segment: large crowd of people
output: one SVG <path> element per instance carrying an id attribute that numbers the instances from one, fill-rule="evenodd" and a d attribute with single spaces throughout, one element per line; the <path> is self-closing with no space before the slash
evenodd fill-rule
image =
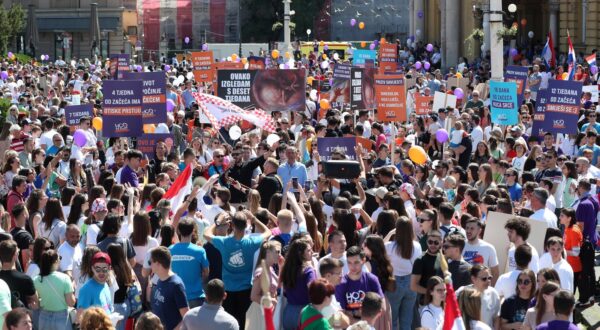
<path id="1" fill-rule="evenodd" d="M 408 94 L 454 93 L 447 80 L 459 76 L 470 82 L 456 108 L 430 109 L 426 115 L 417 115 L 410 103 L 407 122 L 377 122 L 374 108 L 354 112 L 342 103 L 323 110 L 307 84 L 305 112 L 273 112 L 278 142 L 267 141 L 268 132 L 244 123 L 241 137 L 233 139 L 227 125 L 216 128 L 201 120 L 202 112 L 193 93 L 214 91 L 211 84 L 194 82 L 189 63 L 145 63 L 143 71 L 164 72 L 167 83 L 166 98 L 177 106 L 155 130 L 173 134 L 172 142 L 158 141 L 150 158 L 136 148 L 137 138 L 108 138 L 93 127 L 93 118 L 102 116 L 102 83 L 111 78 L 109 62 L 84 60 L 22 63 L 9 59 L 1 60 L 0 94 L 10 105 L 4 115 L 0 185 L 0 322 L 7 330 L 26 329 L 57 330 L 72 329 L 271 329 L 263 308 L 271 305 L 275 329 L 442 329 L 449 281 L 455 292 L 465 329 L 574 329 L 573 312 L 594 305 L 596 280 L 593 268 L 598 241 L 597 222 L 599 211 L 597 180 L 600 176 L 597 111 L 589 93 L 582 93 L 578 135 L 532 134 L 536 91 L 547 87 L 549 79 L 563 79 L 560 66 L 550 73 L 538 58 L 517 61 L 531 70 L 516 126 L 493 125 L 487 97 L 474 87 L 489 80 L 489 57 L 470 64 L 465 60 L 447 72 L 439 70 L 439 52 L 426 52 L 420 43 L 411 49 L 399 47 L 399 66 L 417 81 Z M 325 176 L 317 142 L 324 137 L 360 137 L 372 140 L 372 148 L 359 143 L 354 151 L 360 172 L 355 179 Z M 315 50 L 295 63 L 315 79 L 327 79 L 338 60 L 323 58 L 317 42 Z M 495 246 L 483 240 L 491 212 L 513 215 L 496 235 L 505 237 L 505 246 Z M 164 196 L 188 167 L 192 170 L 193 188 L 179 204 Z M 78 127 L 68 127 L 64 111 L 75 99 L 94 105 L 94 115 L 81 117 Z M 407 154 L 413 145 L 423 147 L 428 161 L 415 164 Z M 596 76 L 580 65 L 574 79 L 595 85 Z M 544 250 L 538 250 L 527 240 L 533 235 L 544 235 Z M 84 147 L 72 142 L 75 128 L 87 135 Z M 417 68 L 412 62 L 431 55 L 431 69 Z M 335 148 L 327 158 L 347 161 L 348 154 Z M 441 144 L 435 137 L 440 128 L 450 133 L 450 140 Z M 547 233 L 532 233 L 534 221 L 547 226 Z M 505 264 L 499 264 L 499 252 L 507 255 Z"/>

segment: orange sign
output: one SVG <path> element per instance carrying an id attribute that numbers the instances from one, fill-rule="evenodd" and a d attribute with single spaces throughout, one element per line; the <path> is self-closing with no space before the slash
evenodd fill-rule
<path id="1" fill-rule="evenodd" d="M 223 61 L 219 62 L 215 62 L 214 65 L 217 71 L 218 70 L 233 70 L 244 69 L 244 64 L 241 62 L 236 62 Z"/>
<path id="2" fill-rule="evenodd" d="M 383 122 L 402 121 L 406 121 L 406 99 L 403 75 L 387 75 L 377 74 L 375 77 L 375 94 L 377 105 L 377 120 Z"/>
<path id="3" fill-rule="evenodd" d="M 379 51 L 379 64 L 381 72 L 397 72 L 397 60 L 398 52 L 396 44 L 389 44 L 380 44 Z"/>
<path id="4" fill-rule="evenodd" d="M 191 52 L 191 60 L 193 68 L 193 72 L 196 82 L 211 82 L 214 80 L 215 70 L 213 64 L 213 51 L 207 51 L 205 52 Z"/>
<path id="5" fill-rule="evenodd" d="M 356 143 L 361 146 L 368 152 L 372 150 L 373 150 L 373 141 L 367 138 L 361 137 L 362 136 L 357 136 L 356 139 Z"/>
<path id="6" fill-rule="evenodd" d="M 417 115 L 427 115 L 432 108 L 433 102 L 433 97 L 431 96 L 424 96 L 417 93 L 414 94 L 415 106 L 415 111 Z"/>

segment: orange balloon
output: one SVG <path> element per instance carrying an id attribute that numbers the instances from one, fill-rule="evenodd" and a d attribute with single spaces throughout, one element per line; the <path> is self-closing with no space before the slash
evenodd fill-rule
<path id="1" fill-rule="evenodd" d="M 238 55 L 234 53 L 234 54 L 231 55 L 231 58 L 233 62 L 237 61 L 238 57 Z"/>
<path id="2" fill-rule="evenodd" d="M 319 45 L 322 47 L 324 46 L 324 41 L 320 41 Z"/>
<path id="3" fill-rule="evenodd" d="M 523 18 L 522 20 L 521 18 L 521 26 L 525 27 L 527 24 L 527 19 Z"/>
<path id="4" fill-rule="evenodd" d="M 321 108 L 325 110 L 331 109 L 330 108 L 330 104 L 328 100 L 326 99 L 321 99 L 319 103 Z"/>
<path id="5" fill-rule="evenodd" d="M 289 59 L 291 56 L 292 55 L 288 52 L 284 52 L 286 53 L 284 55 L 286 59 Z"/>
<path id="6" fill-rule="evenodd" d="M 382 37 L 380 40 L 380 44 L 385 45 L 386 44 L 386 40 L 385 37 Z"/>
<path id="7" fill-rule="evenodd" d="M 327 54 L 323 53 L 325 54 L 322 54 L 322 57 L 325 61 L 327 58 Z"/>
<path id="8" fill-rule="evenodd" d="M 310 76 L 307 78 L 307 83 L 308 85 L 312 85 L 313 81 L 314 81 L 314 77 Z"/>
<path id="9" fill-rule="evenodd" d="M 143 128 L 144 133 L 149 134 L 154 133 L 156 128 L 154 124 L 145 124 L 144 123 Z"/>
<path id="10" fill-rule="evenodd" d="M 363 41 L 360 43 L 361 47 L 364 47 L 362 48 L 366 47 L 366 43 L 367 42 Z"/>
<path id="11" fill-rule="evenodd" d="M 359 25 L 359 29 L 362 29 L 360 30 L 364 29 L 365 25 L 365 23 L 364 22 L 360 22 Z"/>
<path id="12" fill-rule="evenodd" d="M 279 51 L 276 49 L 274 49 L 271 54 L 274 59 L 279 58 Z"/>
<path id="13" fill-rule="evenodd" d="M 242 58 L 241 61 L 244 65 L 247 64 L 248 61 L 247 58 Z"/>

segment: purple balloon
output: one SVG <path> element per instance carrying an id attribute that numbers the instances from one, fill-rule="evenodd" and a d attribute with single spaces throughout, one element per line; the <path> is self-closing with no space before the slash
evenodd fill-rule
<path id="1" fill-rule="evenodd" d="M 90 71 L 94 71 L 96 68 L 97 67 L 93 64 L 91 64 L 90 67 Z"/>
<path id="2" fill-rule="evenodd" d="M 514 57 L 518 55 L 519 53 L 517 49 L 513 48 L 511 48 L 510 51 L 510 53 L 509 53 L 511 57 Z"/>
<path id="3" fill-rule="evenodd" d="M 371 49 L 369 50 L 374 50 L 376 46 L 375 45 L 374 43 L 371 43 L 369 47 Z"/>
<path id="4" fill-rule="evenodd" d="M 590 72 L 593 74 L 596 74 L 598 71 L 598 67 L 596 65 L 592 65 L 590 68 Z"/>
<path id="5" fill-rule="evenodd" d="M 8 77 L 8 73 L 6 71 L 2 71 L 1 73 L 0 71 L 0 77 L 2 80 L 6 80 Z"/>
<path id="6" fill-rule="evenodd" d="M 356 24 L 356 19 L 352 18 L 350 21 L 350 25 L 353 26 L 357 25 Z"/>
<path id="7" fill-rule="evenodd" d="M 464 92 L 461 88 L 456 88 L 454 91 L 454 95 L 458 98 L 456 99 L 462 100 L 464 96 Z"/>
<path id="8" fill-rule="evenodd" d="M 379 40 L 376 39 L 372 42 L 377 46 L 379 45 Z"/>
<path id="9" fill-rule="evenodd" d="M 420 61 L 416 61 L 414 65 L 417 70 L 420 70 L 422 67 L 422 63 Z"/>
<path id="10" fill-rule="evenodd" d="M 73 136 L 73 140 L 76 145 L 81 148 L 82 147 L 86 145 L 87 141 L 87 137 L 84 131 L 79 129 L 77 130 L 76 130 Z"/>
<path id="11" fill-rule="evenodd" d="M 447 141 L 449 137 L 449 136 L 448 132 L 445 129 L 441 128 L 443 129 L 438 129 L 436 132 L 436 139 L 439 143 L 443 143 Z"/>
<path id="12" fill-rule="evenodd" d="M 330 78 L 329 81 L 330 86 L 333 86 L 333 78 Z"/>
<path id="13" fill-rule="evenodd" d="M 288 63 L 285 63 L 284 65 L 284 69 L 289 69 L 290 68 Z"/>
<path id="14" fill-rule="evenodd" d="M 432 44 L 427 44 L 426 46 L 426 50 L 429 52 L 433 52 L 434 48 Z"/>
<path id="15" fill-rule="evenodd" d="M 187 45 L 188 43 L 189 45 L 190 39 L 189 37 L 185 37 L 184 40 L 184 41 Z"/>
<path id="16" fill-rule="evenodd" d="M 166 103 L 167 107 L 167 112 L 173 112 L 174 108 L 175 108 L 175 104 L 173 100 L 172 99 L 168 99 Z"/>
<path id="17" fill-rule="evenodd" d="M 413 43 L 415 40 L 416 39 L 414 35 L 411 35 L 410 38 Z"/>
<path id="18" fill-rule="evenodd" d="M 431 66 L 430 62 L 426 61 L 423 63 L 423 66 L 425 70 L 429 70 Z"/>
<path id="19" fill-rule="evenodd" d="M 171 70 L 171 66 L 169 65 L 165 65 L 164 69 L 166 70 L 164 71 L 170 71 Z"/>
<path id="20" fill-rule="evenodd" d="M 329 50 L 329 46 L 326 44 L 325 44 L 323 49 L 326 51 Z"/>
<path id="21" fill-rule="evenodd" d="M 136 65 L 135 67 L 136 71 L 141 72 L 142 72 L 142 66 L 140 65 Z"/>
<path id="22" fill-rule="evenodd" d="M 7 54 L 9 58 L 12 58 L 14 54 L 13 53 L 9 51 Z"/>
<path id="23" fill-rule="evenodd" d="M 424 13 L 423 10 L 419 10 L 417 14 L 418 18 L 421 19 L 424 17 Z"/>
<path id="24" fill-rule="evenodd" d="M 208 44 L 204 43 L 202 46 L 202 50 L 205 51 L 209 50 L 208 49 Z"/>

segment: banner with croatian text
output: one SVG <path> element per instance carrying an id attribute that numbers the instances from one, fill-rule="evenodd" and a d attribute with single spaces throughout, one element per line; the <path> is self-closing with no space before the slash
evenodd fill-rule
<path id="1" fill-rule="evenodd" d="M 130 71 L 129 64 L 130 54 L 114 54 L 110 56 L 110 72 L 112 79 L 123 79 L 125 73 Z"/>
<path id="2" fill-rule="evenodd" d="M 518 123 L 518 119 L 517 88 L 516 83 L 512 82 L 506 82 L 490 81 L 490 101 L 491 119 L 494 124 L 501 125 L 514 125 Z"/>
<path id="3" fill-rule="evenodd" d="M 397 64 L 398 50 L 396 44 L 391 44 L 385 43 L 387 44 L 381 44 L 379 50 L 379 65 L 381 72 L 397 72 Z"/>
<path id="4" fill-rule="evenodd" d="M 544 129 L 545 113 L 546 106 L 547 102 L 548 89 L 540 89 L 537 93 L 536 102 L 536 106 L 534 110 L 533 122 L 532 131 L 532 136 L 542 136 L 546 133 Z"/>
<path id="5" fill-rule="evenodd" d="M 374 80 L 375 68 L 361 68 L 353 67 L 351 70 L 351 106 L 352 110 L 375 109 Z"/>
<path id="6" fill-rule="evenodd" d="M 353 65 L 358 66 L 364 66 L 367 59 L 368 60 L 373 60 L 373 61 L 377 59 L 377 55 L 375 50 L 367 50 L 357 49 L 353 51 L 353 55 L 352 57 L 353 61 Z"/>
<path id="7" fill-rule="evenodd" d="M 103 105 L 103 137 L 137 137 L 143 134 L 142 125 L 143 127 L 142 114 L 143 84 L 141 80 L 106 80 L 103 85 L 103 92 L 104 96 Z"/>
<path id="8" fill-rule="evenodd" d="M 528 68 L 520 66 L 507 66 L 505 70 L 504 77 L 504 82 L 515 82 L 517 89 L 517 100 L 519 108 L 523 102 L 524 98 L 524 94 L 526 87 L 528 76 Z"/>
<path id="9" fill-rule="evenodd" d="M 578 129 L 577 124 L 579 115 L 580 103 L 582 88 L 582 82 L 558 80 L 550 79 L 547 91 L 547 99 L 546 106 L 544 110 L 544 122 L 543 127 L 544 131 L 553 133 L 578 134 Z"/>
<path id="10" fill-rule="evenodd" d="M 213 51 L 208 51 L 204 52 L 191 52 L 191 59 L 193 70 L 194 78 L 196 82 L 213 82 L 215 69 L 214 68 Z"/>
<path id="11" fill-rule="evenodd" d="M 155 147 L 158 142 L 164 142 L 168 139 L 173 139 L 173 134 L 169 133 L 163 134 L 145 134 L 137 138 L 136 149 L 142 152 L 146 156 L 150 159 L 154 159 L 155 155 Z"/>
<path id="12" fill-rule="evenodd" d="M 338 106 L 342 104 L 350 104 L 350 86 L 351 72 L 352 66 L 349 64 L 338 64 L 334 66 L 333 75 L 333 84 L 331 87 L 331 91 L 329 94 L 329 100 L 333 106 Z"/>
<path id="13" fill-rule="evenodd" d="M 433 96 L 426 96 L 422 95 L 419 93 L 415 93 L 414 95 L 415 113 L 418 115 L 426 115 L 432 110 L 433 102 Z"/>
<path id="14" fill-rule="evenodd" d="M 338 151 L 345 155 L 347 160 L 356 160 L 356 156 L 355 149 L 357 142 L 355 137 L 321 137 L 317 139 L 317 146 L 319 154 L 322 161 L 326 161 L 331 159 L 331 155 L 333 151 Z"/>
<path id="15" fill-rule="evenodd" d="M 136 73 L 130 72 L 125 75 L 125 79 L 132 80 L 141 80 L 143 85 L 142 116 L 143 124 L 157 124 L 167 122 L 166 95 L 166 82 L 164 72 L 145 72 L 141 73 L 135 72 Z"/>
<path id="16" fill-rule="evenodd" d="M 377 104 L 377 120 L 380 121 L 385 122 L 406 121 L 406 99 L 403 75 L 387 75 L 379 74 L 375 76 L 375 96 Z"/>
<path id="17" fill-rule="evenodd" d="M 74 129 L 78 127 L 80 123 L 80 119 L 85 116 L 92 117 L 93 115 L 93 104 L 85 104 L 83 105 L 74 105 L 65 107 L 65 112 L 66 122 L 68 126 L 72 129 Z"/>

